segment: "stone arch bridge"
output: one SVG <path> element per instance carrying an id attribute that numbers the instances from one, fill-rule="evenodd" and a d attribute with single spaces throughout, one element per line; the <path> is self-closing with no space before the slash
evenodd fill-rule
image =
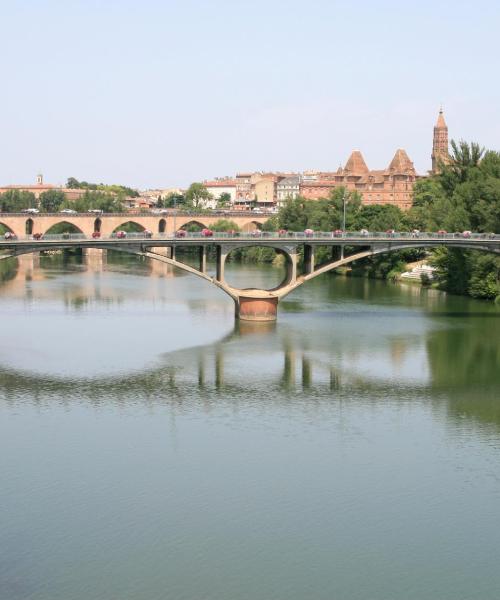
<path id="1" fill-rule="evenodd" d="M 95 213 L 0 213 L 0 224 L 20 238 L 24 235 L 38 233 L 44 235 L 55 225 L 68 224 L 87 236 L 99 231 L 104 237 L 129 223 L 137 225 L 139 229 L 150 231 L 154 234 L 172 232 L 190 225 L 195 225 L 201 228 L 211 228 L 213 224 L 222 219 L 230 220 L 236 224 L 241 231 L 248 232 L 261 228 L 271 215 L 239 211 L 220 211 L 200 214 L 196 213 L 170 211 L 164 214 L 142 213 L 109 213 L 105 214 Z"/>
<path id="2" fill-rule="evenodd" d="M 252 231 L 238 234 L 216 233 L 209 237 L 199 233 L 187 233 L 182 238 L 169 234 L 155 234 L 133 233 L 121 238 L 110 235 L 95 239 L 81 234 L 48 235 L 37 240 L 29 236 L 0 240 L 0 259 L 49 250 L 78 248 L 103 250 L 110 249 L 137 255 L 160 261 L 197 276 L 217 286 L 234 300 L 236 318 L 255 321 L 270 321 L 276 319 L 279 301 L 301 285 L 329 271 L 367 257 L 403 249 L 444 247 L 470 249 L 493 253 L 500 256 L 500 234 L 472 234 L 465 237 L 461 234 L 422 233 L 418 235 L 373 233 L 366 235 L 354 233 L 337 236 L 330 232 L 306 234 L 289 232 L 282 234 L 271 232 Z M 270 247 L 285 257 L 286 271 L 285 278 L 277 287 L 267 290 L 251 288 L 245 289 L 235 288 L 227 283 L 224 272 L 226 260 L 233 250 L 253 246 Z M 181 248 L 190 248 L 196 251 L 199 260 L 197 267 L 187 264 L 179 259 L 177 250 Z M 315 265 L 315 252 L 318 247 L 326 247 L 331 249 L 332 258 L 323 264 Z M 215 248 L 216 260 L 215 276 L 207 272 L 207 254 L 209 248 Z M 299 258 L 303 255 L 303 269 L 299 274 Z M 349 255 L 343 253 L 347 247 Z"/>

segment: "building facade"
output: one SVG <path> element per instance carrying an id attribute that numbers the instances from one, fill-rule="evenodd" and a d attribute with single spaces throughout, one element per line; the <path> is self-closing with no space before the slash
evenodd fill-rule
<path id="1" fill-rule="evenodd" d="M 277 192 L 276 194 L 278 207 L 283 205 L 287 199 L 293 199 L 300 195 L 300 189 L 301 179 L 300 175 L 291 175 L 293 176 L 286 177 L 277 182 Z"/>

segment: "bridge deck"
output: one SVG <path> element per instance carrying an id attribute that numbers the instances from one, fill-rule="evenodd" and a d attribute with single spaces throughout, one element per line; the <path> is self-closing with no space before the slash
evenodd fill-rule
<path id="1" fill-rule="evenodd" d="M 211 236 L 205 236 L 200 233 L 188 233 L 183 237 L 178 237 L 173 234 L 156 234 L 148 235 L 142 233 L 128 233 L 123 239 L 114 235 L 95 238 L 81 234 L 56 234 L 46 235 L 39 239 L 29 236 L 16 237 L 8 239 L 0 238 L 0 248 L 10 249 L 32 247 L 42 250 L 47 247 L 69 248 L 74 247 L 84 247 L 109 248 L 123 246 L 205 246 L 220 244 L 231 247 L 257 246 L 279 246 L 300 244 L 338 246 L 347 245 L 351 246 L 408 245 L 419 246 L 432 245 L 469 246 L 490 244 L 496 247 L 500 242 L 500 235 L 479 233 L 466 236 L 459 234 L 422 233 L 418 235 L 374 233 L 365 236 L 358 233 L 334 234 L 330 232 L 317 232 L 311 235 L 300 232 L 281 234 L 274 232 L 244 233 L 215 233 Z"/>

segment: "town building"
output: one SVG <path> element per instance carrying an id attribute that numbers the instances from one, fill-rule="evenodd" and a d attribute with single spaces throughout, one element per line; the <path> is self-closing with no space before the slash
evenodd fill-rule
<path id="1" fill-rule="evenodd" d="M 398 149 L 387 168 L 382 170 L 370 170 L 367 165 L 360 151 L 356 150 L 352 152 L 344 167 L 340 167 L 336 172 L 318 173 L 316 180 L 302 181 L 300 188 L 300 195 L 311 200 L 328 197 L 331 191 L 337 188 L 342 187 L 350 191 L 357 191 L 361 196 L 364 204 L 393 204 L 404 210 L 411 208 L 413 186 L 418 177 L 413 164 L 404 149 Z"/>
<path id="2" fill-rule="evenodd" d="M 225 177 L 223 178 L 216 178 L 215 180 L 205 181 L 204 180 L 203 184 L 215 200 L 218 200 L 222 194 L 228 194 L 230 198 L 230 203 L 233 204 L 236 199 L 236 189 L 237 181 L 233 178 Z"/>
<path id="3" fill-rule="evenodd" d="M 280 206 L 284 204 L 286 200 L 291 199 L 295 199 L 300 193 L 301 175 L 292 175 L 282 179 L 278 182 L 276 187 L 277 189 L 277 205 Z"/>

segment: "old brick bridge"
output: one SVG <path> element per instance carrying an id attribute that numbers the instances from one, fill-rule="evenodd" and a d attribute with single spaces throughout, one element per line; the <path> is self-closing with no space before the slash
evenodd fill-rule
<path id="1" fill-rule="evenodd" d="M 163 214 L 143 213 L 112 213 L 102 214 L 97 212 L 91 213 L 0 213 L 0 224 L 20 238 L 22 235 L 38 233 L 45 235 L 56 225 L 66 224 L 71 226 L 77 231 L 88 236 L 95 232 L 99 232 L 105 237 L 131 223 L 136 225 L 138 229 L 148 230 L 154 233 L 163 233 L 193 225 L 208 228 L 221 219 L 232 220 L 242 232 L 258 229 L 271 215 L 246 211 L 216 211 L 204 214 L 184 212 L 175 212 L 171 210 Z"/>
<path id="2" fill-rule="evenodd" d="M 320 275 L 363 258 L 402 249 L 443 247 L 473 249 L 500 255 L 500 234 L 470 234 L 427 233 L 329 232 L 261 232 L 257 227 L 260 221 L 247 219 L 244 223 L 248 230 L 233 234 L 213 232 L 168 232 L 158 231 L 159 219 L 153 220 L 157 226 L 153 232 L 152 217 L 144 217 L 143 225 L 151 229 L 136 233 L 113 233 L 121 219 L 115 215 L 111 217 L 101 217 L 101 229 L 97 238 L 92 221 L 80 221 L 83 233 L 49 234 L 40 235 L 43 229 L 34 234 L 27 234 L 15 229 L 16 222 L 3 217 L 0 221 L 12 231 L 0 239 L 0 260 L 25 254 L 50 250 L 79 248 L 104 250 L 109 249 L 133 254 L 160 261 L 197 276 L 217 286 L 234 300 L 236 317 L 244 320 L 265 321 L 275 320 L 279 301 L 298 287 Z M 228 255 L 236 248 L 259 246 L 272 248 L 285 257 L 286 273 L 284 280 L 275 288 L 267 290 L 251 288 L 241 289 L 230 286 L 225 280 L 224 269 Z M 196 267 L 182 261 L 176 251 L 180 248 L 190 248 L 197 253 L 198 259 Z M 315 265 L 315 250 L 319 247 L 331 248 L 331 259 L 320 265 Z M 215 249 L 215 274 L 207 272 L 207 256 L 209 247 Z M 210 225 L 210 219 L 218 220 L 204 215 L 194 220 L 202 225 Z M 192 217 L 182 216 L 186 223 L 194 222 Z M 91 225 L 90 232 L 83 232 L 85 223 Z M 299 257 L 303 257 L 302 268 L 299 273 Z M 36 216 L 37 226 L 45 218 Z M 183 222 L 178 218 L 177 228 Z"/>

